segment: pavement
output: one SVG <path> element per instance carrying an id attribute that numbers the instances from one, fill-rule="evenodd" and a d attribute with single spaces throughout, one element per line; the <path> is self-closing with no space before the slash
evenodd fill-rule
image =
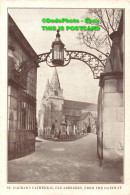
<path id="1" fill-rule="evenodd" d="M 37 139 L 36 144 L 36 151 L 33 153 L 24 157 L 18 159 L 12 160 L 8 162 L 8 182 L 12 182 L 27 183 L 27 182 L 34 183 L 117 183 L 122 183 L 122 178 L 123 172 L 121 164 L 111 163 L 112 162 L 103 163 L 102 167 L 99 166 L 99 160 L 97 156 L 97 138 L 95 134 L 90 134 L 86 136 L 74 141 L 69 141 L 65 142 L 59 141 L 58 142 L 39 139 Z"/>

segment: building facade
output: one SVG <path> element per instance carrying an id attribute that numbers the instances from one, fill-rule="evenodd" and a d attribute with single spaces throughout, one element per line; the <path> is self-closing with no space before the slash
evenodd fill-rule
<path id="1" fill-rule="evenodd" d="M 36 128 L 36 93 L 37 73 L 37 69 L 38 65 L 35 61 L 37 55 L 19 29 L 9 14 L 8 19 L 8 158 L 11 159 L 17 158 L 28 154 L 35 151 L 35 138 L 37 129 Z"/>
<path id="2" fill-rule="evenodd" d="M 77 133 L 81 133 L 84 130 L 88 128 L 90 132 L 92 132 L 96 133 L 96 121 L 97 105 L 95 104 L 83 102 L 68 100 L 64 99 L 63 94 L 63 89 L 61 89 L 60 83 L 58 75 L 56 68 L 55 68 L 51 81 L 52 82 L 47 81 L 44 93 L 41 104 L 41 107 L 39 111 L 38 122 L 38 133 L 40 137 L 44 137 L 48 138 L 51 136 L 59 135 L 59 133 L 63 136 L 64 136 L 68 133 L 70 135 L 76 135 Z M 89 126 L 90 128 L 87 127 Z"/>

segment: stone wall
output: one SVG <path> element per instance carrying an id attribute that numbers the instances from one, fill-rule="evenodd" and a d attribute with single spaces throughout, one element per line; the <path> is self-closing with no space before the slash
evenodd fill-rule
<path id="1" fill-rule="evenodd" d="M 102 99 L 103 95 L 103 88 L 101 85 L 100 88 L 98 96 L 98 113 L 97 128 L 97 153 L 98 157 L 102 160 L 103 156 L 103 116 L 102 118 L 103 112 L 103 97 Z"/>
<path id="2" fill-rule="evenodd" d="M 32 59 L 37 56 L 36 54 L 27 41 L 15 23 L 9 15 L 9 23 L 8 46 L 8 153 L 9 159 L 13 159 L 18 157 L 23 156 L 35 151 L 35 146 L 36 124 L 36 94 L 37 72 L 37 64 L 32 63 Z M 23 64 L 26 62 L 28 64 Z"/>
<path id="3" fill-rule="evenodd" d="M 9 159 L 15 158 L 16 154 L 16 143 L 15 145 L 16 141 L 16 132 L 18 127 L 17 118 L 17 96 L 18 94 L 17 89 L 11 86 L 8 86 L 8 131 L 10 131 L 11 131 L 11 133 L 9 132 L 8 134 L 8 138 L 9 142 L 8 145 L 9 151 L 8 149 L 9 155 Z"/>
<path id="4" fill-rule="evenodd" d="M 123 89 L 123 74 L 121 73 L 113 73 L 109 74 L 105 73 L 107 74 L 102 75 L 102 81 L 100 84 L 101 86 L 99 98 L 99 120 L 98 124 L 100 124 L 98 132 L 98 155 L 101 156 L 101 150 L 103 150 L 103 158 L 107 160 L 107 159 L 112 160 L 121 160 L 123 157 L 124 141 L 123 143 L 124 137 L 124 110 Z M 101 95 L 101 91 L 102 89 L 102 94 Z"/>
<path id="5" fill-rule="evenodd" d="M 123 55 L 124 51 L 123 42 L 124 38 L 123 33 L 123 11 L 122 13 L 119 25 L 118 30 L 113 32 L 110 36 L 110 37 L 112 41 L 112 46 L 110 54 L 107 58 L 104 73 L 101 74 L 100 79 L 100 88 L 98 100 L 98 122 L 97 143 L 97 152 L 100 159 L 102 162 L 102 159 L 111 161 L 112 160 L 123 160 L 124 152 L 124 102 L 123 79 Z"/>
<path id="6" fill-rule="evenodd" d="M 29 72 L 27 78 L 27 93 L 34 97 L 36 97 L 36 92 L 37 78 L 37 68 L 32 68 Z"/>

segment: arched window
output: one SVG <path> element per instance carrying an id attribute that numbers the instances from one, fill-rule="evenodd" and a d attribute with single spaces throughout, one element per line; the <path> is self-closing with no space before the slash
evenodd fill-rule
<path id="1" fill-rule="evenodd" d="M 58 91 L 54 91 L 54 93 L 57 97 L 58 95 Z"/>

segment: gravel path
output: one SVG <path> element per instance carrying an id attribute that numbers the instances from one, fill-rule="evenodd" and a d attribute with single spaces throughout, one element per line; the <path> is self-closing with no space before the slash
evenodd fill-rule
<path id="1" fill-rule="evenodd" d="M 87 136 L 75 141 L 65 142 L 56 142 L 44 140 L 41 142 L 36 142 L 36 152 L 24 157 L 14 160 L 9 161 L 8 166 L 8 182 L 14 182 L 27 183 L 25 182 L 38 183 L 78 183 L 82 182 L 87 183 L 109 183 L 113 182 L 113 183 L 117 182 L 121 183 L 122 170 L 119 165 L 109 164 L 105 164 L 101 167 L 99 167 L 99 161 L 97 155 L 97 148 L 96 135 L 92 134 L 87 135 Z"/>

